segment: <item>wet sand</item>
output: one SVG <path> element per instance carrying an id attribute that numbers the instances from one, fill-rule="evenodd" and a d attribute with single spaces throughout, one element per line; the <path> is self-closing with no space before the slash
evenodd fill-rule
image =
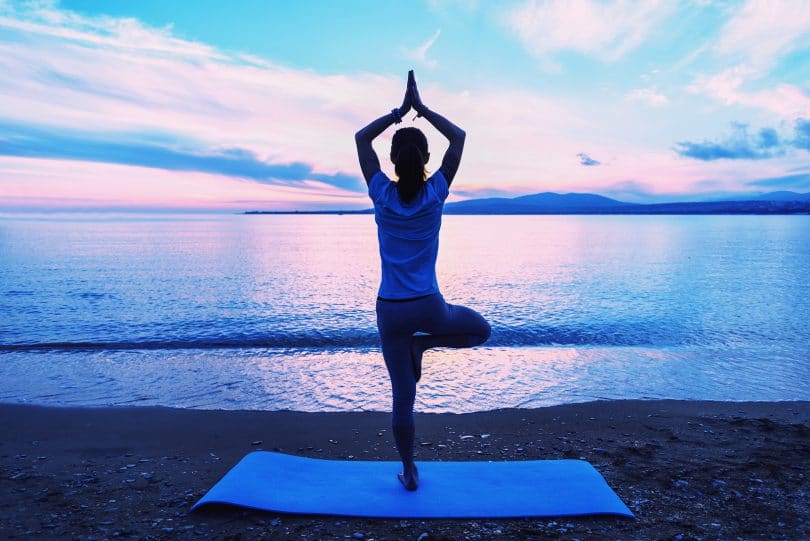
<path id="1" fill-rule="evenodd" d="M 529 410 L 505 410 L 468 414 L 417 414 L 417 460 L 512 460 L 582 458 L 589 460 L 633 511 L 635 520 L 615 517 L 475 520 L 382 520 L 266 513 L 219 506 L 188 512 L 191 505 L 246 453 L 259 449 L 280 451 L 303 456 L 348 460 L 396 460 L 387 413 L 320 413 L 186 410 L 166 408 L 54 408 L 0 404 L 0 539 L 408 539 L 426 541 L 437 539 L 810 539 L 810 402 L 751 403 L 675 401 L 614 401 L 569 405 Z M 401 489 L 394 477 L 391 490 Z"/>

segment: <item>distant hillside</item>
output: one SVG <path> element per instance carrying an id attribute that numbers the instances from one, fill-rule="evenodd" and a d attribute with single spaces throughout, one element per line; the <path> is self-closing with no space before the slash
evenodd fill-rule
<path id="1" fill-rule="evenodd" d="M 740 201 L 810 201 L 810 193 L 799 193 L 791 191 L 774 191 L 763 193 L 730 193 L 718 194 L 711 197 L 705 197 L 698 200 L 700 202 L 717 202 Z"/>
<path id="2" fill-rule="evenodd" d="M 449 214 L 551 214 L 563 212 L 569 212 L 582 213 L 586 212 L 601 213 L 608 209 L 612 209 L 638 206 L 634 204 L 622 202 L 602 196 L 593 194 L 580 194 L 576 193 L 560 194 L 549 192 L 545 192 L 513 198 L 481 198 L 446 204 L 444 213 Z"/>
<path id="3" fill-rule="evenodd" d="M 683 202 L 637 205 L 633 207 L 619 207 L 603 212 L 607 214 L 810 214 L 810 201 L 762 201 L 752 200 L 748 201 L 689 202 Z"/>
<path id="4" fill-rule="evenodd" d="M 513 198 L 490 198 L 474 199 L 445 205 L 445 214 L 777 214 L 810 213 L 810 194 L 783 191 L 757 195 L 746 200 L 724 201 L 682 202 L 651 204 L 636 204 L 624 202 L 593 194 L 559 194 L 547 192 Z"/>
<path id="5" fill-rule="evenodd" d="M 746 198 L 740 199 L 743 200 L 772 201 L 810 201 L 810 193 L 800 193 L 789 191 L 774 191 Z"/>

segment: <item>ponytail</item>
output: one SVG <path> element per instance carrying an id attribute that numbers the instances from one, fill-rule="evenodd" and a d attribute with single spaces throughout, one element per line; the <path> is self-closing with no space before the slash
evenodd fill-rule
<path id="1" fill-rule="evenodd" d="M 405 203 L 410 203 L 419 192 L 425 179 L 425 169 L 424 156 L 415 144 L 409 144 L 400 150 L 395 166 L 395 171 L 398 177 L 397 188 L 400 199 Z"/>
<path id="2" fill-rule="evenodd" d="M 410 203 L 419 193 L 423 186 L 426 178 L 425 161 L 428 152 L 427 139 L 421 131 L 415 127 L 401 128 L 395 133 L 392 141 L 391 158 L 395 165 L 395 170 L 398 180 L 396 184 L 399 197 L 403 203 Z"/>

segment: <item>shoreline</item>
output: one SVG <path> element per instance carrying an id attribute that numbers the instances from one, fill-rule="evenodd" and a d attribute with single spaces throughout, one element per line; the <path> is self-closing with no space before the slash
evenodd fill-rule
<path id="1" fill-rule="evenodd" d="M 401 521 L 327 516 L 287 515 L 216 506 L 189 513 L 189 508 L 249 451 L 273 450 L 301 456 L 341 460 L 397 460 L 386 412 L 321 412 L 222 410 L 189 410 L 150 406 L 63 408 L 0 403 L 0 537 L 8 539 L 83 537 L 103 538 L 199 539 L 215 537 L 343 539 L 362 532 L 364 539 L 428 539 L 547 538 L 704 538 L 810 538 L 807 495 L 810 490 L 810 402 L 724 402 L 661 400 L 619 400 L 577 403 L 533 409 L 504 409 L 473 413 L 417 413 L 417 460 L 523 460 L 582 458 L 592 463 L 636 515 L 635 521 L 612 517 Z"/>

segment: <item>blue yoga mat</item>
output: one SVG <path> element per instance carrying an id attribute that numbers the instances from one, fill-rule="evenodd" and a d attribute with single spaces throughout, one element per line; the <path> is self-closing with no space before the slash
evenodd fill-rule
<path id="1" fill-rule="evenodd" d="M 387 518 L 480 518 L 609 514 L 633 517 L 632 513 L 607 484 L 601 475 L 586 461 L 565 460 L 491 462 L 419 462 L 420 486 L 416 492 L 405 491 L 395 476 L 401 469 L 400 462 L 342 461 L 306 458 L 278 453 L 258 451 L 247 455 L 193 506 L 192 510 L 206 504 L 219 503 L 277 512 Z"/>

